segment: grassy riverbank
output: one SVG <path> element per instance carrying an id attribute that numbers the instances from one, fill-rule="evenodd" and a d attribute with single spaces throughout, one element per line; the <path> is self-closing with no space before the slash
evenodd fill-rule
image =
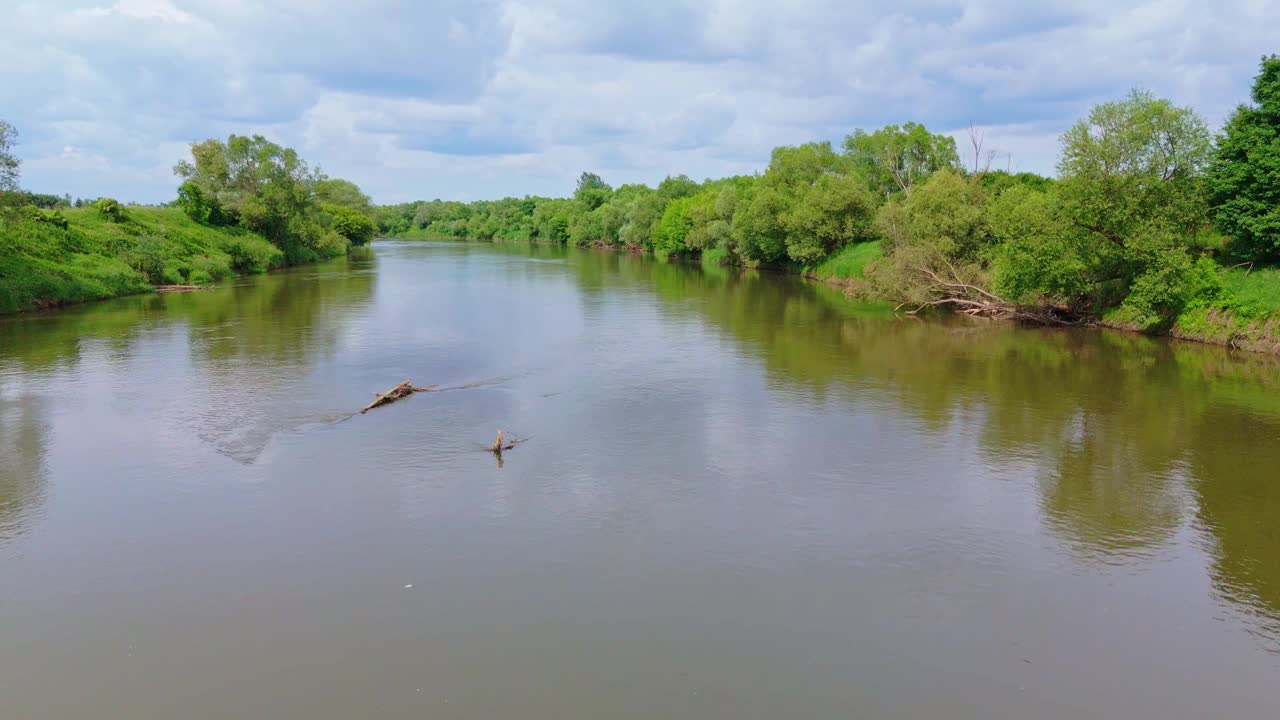
<path id="1" fill-rule="evenodd" d="M 197 223 L 177 208 L 125 207 L 118 216 L 110 217 L 92 208 L 70 209 L 59 212 L 39 211 L 33 208 L 15 209 L 0 216 L 0 314 L 147 292 L 160 285 L 203 285 L 241 274 L 264 272 L 284 264 L 284 254 L 260 235 L 238 227 L 213 227 Z"/>
<path id="2" fill-rule="evenodd" d="M 1128 317 L 1123 306 L 1104 316 L 1100 324 L 1107 327 L 1171 336 L 1176 338 L 1232 347 L 1238 349 L 1275 354 L 1280 354 L 1280 269 L 1270 268 L 1258 270 L 1235 268 L 1222 273 L 1222 286 L 1211 299 L 1192 304 L 1185 308 L 1166 326 L 1145 329 Z"/>

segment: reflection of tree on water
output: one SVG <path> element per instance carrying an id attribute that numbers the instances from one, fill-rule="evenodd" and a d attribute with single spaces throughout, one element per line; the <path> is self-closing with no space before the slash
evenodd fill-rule
<path id="1" fill-rule="evenodd" d="M 371 261 L 341 260 L 315 268 L 259 278 L 256 282 L 218 294 L 191 293 L 174 310 L 190 323 L 190 351 L 194 381 L 184 389 L 185 397 L 175 399 L 170 411 L 201 438 L 237 461 L 253 462 L 277 432 L 319 420 L 326 409 L 307 401 L 328 397 L 307 389 L 308 375 L 317 364 L 333 356 L 350 324 L 373 294 L 375 278 Z"/>
<path id="2" fill-rule="evenodd" d="M 311 367 L 331 356 L 355 315 L 374 293 L 374 261 L 367 257 L 341 260 L 269 275 L 236 280 L 232 287 L 204 292 L 136 297 L 67 309 L 53 314 L 0 318 L 0 356 L 30 375 L 52 376 L 75 368 L 89 347 L 106 354 L 109 367 L 120 371 L 119 381 L 131 391 L 122 393 L 117 402 L 146 404 L 145 414 L 187 427 L 221 452 L 245 463 L 254 460 L 277 431 L 318 419 L 296 404 L 276 402 L 299 389 Z M 162 354 L 169 368 L 153 377 L 145 377 L 144 363 L 157 361 L 138 350 L 146 339 L 146 348 Z M 170 348 L 162 344 L 175 339 L 170 331 L 186 334 Z M 165 379 L 179 384 L 174 387 L 162 386 Z"/>
<path id="3" fill-rule="evenodd" d="M 1081 562 L 1136 563 L 1174 541 L 1180 527 L 1198 521 L 1211 536 L 1215 584 L 1225 600 L 1249 613 L 1267 637 L 1280 638 L 1280 394 L 1280 364 L 1276 358 L 1235 354 L 1222 349 L 1105 332 L 1025 330 L 1006 324 L 917 322 L 866 316 L 823 288 L 787 278 L 651 262 L 627 256 L 583 254 L 569 260 L 588 290 L 622 286 L 651 287 L 670 314 L 695 315 L 734 340 L 777 378 L 815 395 L 842 394 L 859 401 L 887 401 L 931 430 L 971 433 L 992 466 L 1029 465 L 1035 469 L 1045 526 Z"/>
<path id="4" fill-rule="evenodd" d="M 0 547 L 23 533 L 43 505 L 46 479 L 46 452 L 48 428 L 41 416 L 38 397 L 20 395 L 14 398 L 10 389 L 0 383 Z"/>
<path id="5" fill-rule="evenodd" d="M 1233 408 L 1216 408 L 1206 413 L 1197 429 L 1192 465 L 1199 508 L 1197 518 L 1209 537 L 1214 583 L 1219 593 L 1253 618 L 1274 649 L 1280 653 L 1280 416 L 1246 415 Z"/>

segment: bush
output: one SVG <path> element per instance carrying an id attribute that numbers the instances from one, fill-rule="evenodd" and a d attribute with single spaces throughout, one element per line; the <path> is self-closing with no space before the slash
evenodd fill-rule
<path id="1" fill-rule="evenodd" d="M 191 269 L 189 279 L 194 284 L 202 284 L 210 282 L 216 282 L 226 279 L 234 274 L 228 259 L 216 258 L 205 256 L 195 256 L 190 259 L 190 265 Z M 205 279 L 199 281 L 195 280 L 197 276 Z"/>
<path id="2" fill-rule="evenodd" d="M 46 224 L 64 230 L 68 228 L 68 222 L 65 216 L 57 210 L 43 209 L 33 204 L 29 204 L 20 206 L 0 208 L 1 218 L 11 223 L 18 223 L 25 222 Z"/>
<path id="3" fill-rule="evenodd" d="M 332 218 L 332 229 L 342 236 L 353 246 L 360 246 L 370 243 L 377 231 L 377 227 L 370 218 L 356 210 L 338 205 L 327 204 L 320 206 L 322 210 Z"/>
<path id="4" fill-rule="evenodd" d="M 104 218 L 113 223 L 123 223 L 128 221 L 128 214 L 118 201 L 110 198 L 101 198 L 94 202 L 94 209 Z"/>
<path id="5" fill-rule="evenodd" d="M 1161 254 L 1160 258 L 1149 263 L 1143 272 L 1131 283 L 1128 295 L 1121 306 L 1128 319 L 1144 329 L 1163 329 L 1168 327 L 1185 308 L 1194 304 L 1205 303 L 1216 298 L 1224 288 L 1221 268 L 1204 256 L 1193 261 L 1187 253 L 1175 250 Z"/>
<path id="6" fill-rule="evenodd" d="M 163 238 L 152 235 L 145 235 L 138 238 L 133 248 L 122 254 L 121 259 L 130 267 L 144 275 L 151 284 L 177 284 L 168 275 L 166 268 L 171 250 Z"/>
<path id="7" fill-rule="evenodd" d="M 246 234 L 232 237 L 226 240 L 222 248 L 231 258 L 231 268 L 238 273 L 262 273 L 282 263 L 284 256 L 283 252 L 261 238 Z"/>
<path id="8" fill-rule="evenodd" d="M 199 223 L 218 226 L 227 224 L 229 219 L 216 200 L 203 191 L 196 183 L 188 180 L 179 187 L 177 199 L 175 203 L 188 217 Z"/>

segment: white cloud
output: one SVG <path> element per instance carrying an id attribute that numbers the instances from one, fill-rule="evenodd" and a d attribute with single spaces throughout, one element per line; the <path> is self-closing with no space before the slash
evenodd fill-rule
<path id="1" fill-rule="evenodd" d="M 1091 105 L 1141 85 L 1202 112 L 1215 125 L 1245 97 L 1260 54 L 1278 51 L 1271 29 L 1280 13 L 1280 0 L 1231 0 L 1211 5 L 1184 0 L 1137 2 L 1092 0 L 1047 6 L 1009 0 L 907 0 L 894 4 L 838 1 L 684 0 L 608 4 L 593 0 L 381 0 L 364 4 L 335 0 L 90 0 L 86 2 L 19 0 L 0 54 L 0 114 L 21 129 L 25 185 L 43 191 L 163 202 L 174 193 L 170 168 L 192 139 L 258 131 L 293 147 L 332 174 L 352 178 L 382 202 L 433 196 L 468 198 L 567 193 L 580 170 L 595 170 L 611 182 L 656 181 L 670 171 L 700 178 L 759 169 L 774 145 L 840 137 L 851 129 L 912 120 L 958 135 L 971 124 L 987 128 L 987 145 L 1013 155 L 994 164 L 1048 173 L 1053 169 L 1058 134 Z"/>

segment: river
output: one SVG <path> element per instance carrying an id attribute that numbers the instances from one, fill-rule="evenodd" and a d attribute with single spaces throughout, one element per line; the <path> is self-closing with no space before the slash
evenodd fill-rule
<path id="1" fill-rule="evenodd" d="M 691 267 L 622 254 L 532 246 L 378 241 L 365 256 L 243 280 L 226 289 L 125 299 L 0 320 L 0 715 L 9 720 L 56 718 L 702 718 L 1273 718 L 1280 709 L 1280 366 L 1274 358 L 1117 333 L 1023 329 L 1010 324 L 907 319 L 794 278 Z M 350 414 L 401 380 L 463 388 L 417 395 L 361 416 Z M 498 459 L 483 450 L 498 428 L 528 440 Z"/>

